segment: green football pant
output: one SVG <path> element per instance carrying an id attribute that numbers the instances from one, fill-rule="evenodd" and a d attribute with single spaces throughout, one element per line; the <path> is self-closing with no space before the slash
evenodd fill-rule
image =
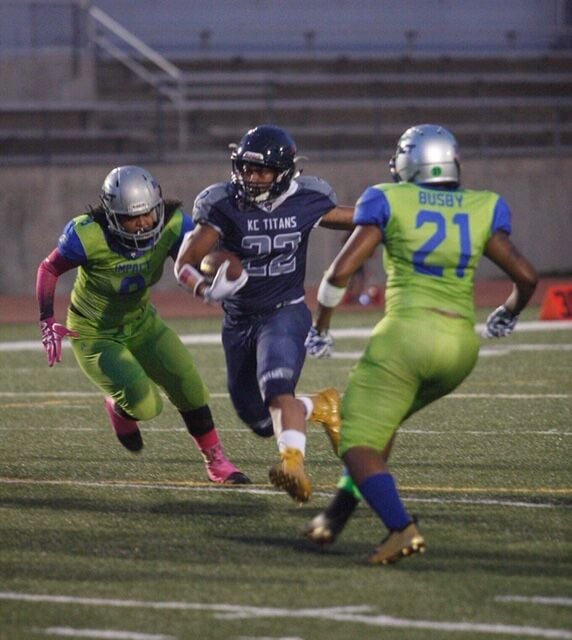
<path id="1" fill-rule="evenodd" d="M 341 407 L 342 426 L 341 431 L 340 456 L 355 446 L 363 446 L 382 451 L 398 428 L 406 418 L 435 400 L 449 393 L 458 386 L 473 369 L 478 358 L 479 342 L 472 323 L 465 319 L 448 317 L 426 309 L 411 309 L 398 315 L 386 316 L 375 327 L 361 358 L 351 371 Z"/>
<path id="2" fill-rule="evenodd" d="M 153 307 L 149 306 L 141 318 L 130 324 L 109 330 L 97 331 L 73 313 L 73 328 L 80 332 L 80 337 L 71 341 L 73 350 L 78 363 L 83 372 L 107 396 L 111 396 L 126 413 L 138 420 L 148 420 L 158 415 L 162 409 L 161 388 L 179 411 L 186 411 L 208 405 L 209 393 L 196 368 L 193 358 L 176 333 L 164 323 Z"/>

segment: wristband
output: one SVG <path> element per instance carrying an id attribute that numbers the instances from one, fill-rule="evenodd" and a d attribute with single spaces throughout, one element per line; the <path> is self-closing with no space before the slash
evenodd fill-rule
<path id="1" fill-rule="evenodd" d="M 191 291 L 194 296 L 197 296 L 197 288 L 205 278 L 199 271 L 189 264 L 185 264 L 177 271 L 176 276 L 178 283 Z"/>
<path id="2" fill-rule="evenodd" d="M 318 301 L 322 306 L 331 308 L 335 307 L 340 303 L 344 296 L 346 291 L 346 287 L 339 287 L 332 285 L 328 282 L 327 272 L 322 279 L 318 289 L 317 298 Z"/>

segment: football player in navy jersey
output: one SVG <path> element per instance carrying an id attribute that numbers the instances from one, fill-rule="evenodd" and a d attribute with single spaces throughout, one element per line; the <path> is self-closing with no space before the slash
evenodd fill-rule
<path id="1" fill-rule="evenodd" d="M 304 284 L 309 235 L 316 226 L 344 230 L 353 229 L 353 207 L 338 206 L 333 188 L 321 178 L 301 176 L 296 170 L 296 144 L 285 130 L 273 125 L 262 125 L 249 130 L 233 150 L 231 180 L 214 184 L 202 191 L 195 200 L 193 215 L 197 228 L 185 237 L 175 264 L 176 278 L 185 288 L 208 301 L 221 301 L 225 314 L 221 333 L 227 366 L 227 382 L 232 402 L 240 418 L 257 434 L 264 437 L 276 436 L 281 459 L 269 472 L 271 482 L 299 502 L 306 502 L 311 496 L 311 483 L 304 469 L 307 420 L 322 423 L 336 450 L 339 437 L 339 393 L 334 389 L 326 389 L 312 396 L 296 397 L 295 392 L 305 357 L 305 341 L 311 327 L 311 314 L 304 300 Z M 226 277 L 227 261 L 221 265 L 212 283 L 208 286 L 198 268 L 203 257 L 217 245 L 236 254 L 245 266 L 245 277 L 232 281 Z"/>

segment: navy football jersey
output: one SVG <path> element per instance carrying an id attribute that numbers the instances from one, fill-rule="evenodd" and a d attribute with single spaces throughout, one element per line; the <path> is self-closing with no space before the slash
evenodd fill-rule
<path id="1" fill-rule="evenodd" d="M 221 237 L 221 247 L 238 255 L 249 273 L 249 279 L 246 285 L 233 296 L 226 299 L 223 304 L 226 313 L 241 316 L 265 312 L 281 304 L 303 298 L 308 244 L 310 233 L 324 215 L 337 205 L 337 198 L 331 186 L 322 179 L 309 176 L 301 176 L 291 182 L 289 190 L 272 202 L 244 207 L 237 202 L 230 182 L 218 183 L 210 186 L 200 193 L 194 203 L 193 216 L 195 223 L 206 223 L 217 229 Z"/>

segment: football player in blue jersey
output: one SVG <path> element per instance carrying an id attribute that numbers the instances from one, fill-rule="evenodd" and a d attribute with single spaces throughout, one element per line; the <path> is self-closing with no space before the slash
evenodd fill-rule
<path id="1" fill-rule="evenodd" d="M 160 186 L 149 172 L 137 166 L 121 166 L 110 172 L 103 183 L 99 206 L 74 218 L 66 225 L 57 246 L 39 266 L 36 285 L 43 345 L 47 353 L 49 367 L 61 361 L 61 343 L 64 336 L 71 336 L 74 354 L 82 371 L 105 395 L 105 409 L 118 440 L 130 451 L 137 452 L 144 446 L 138 422 L 156 417 L 162 410 L 161 388 L 178 410 L 189 432 L 203 456 L 209 480 L 217 483 L 246 484 L 250 481 L 224 454 L 208 405 L 209 395 L 190 354 L 174 331 L 163 322 L 150 302 L 150 288 L 159 281 L 167 258 L 175 259 L 183 237 L 194 225 L 190 217 L 182 211 L 180 201 L 163 199 Z M 56 322 L 54 315 L 54 294 L 59 276 L 76 267 L 78 272 L 73 288 L 66 326 Z"/>
<path id="2" fill-rule="evenodd" d="M 310 355 L 328 355 L 324 342 L 334 309 L 341 300 L 351 276 L 382 242 L 386 274 L 385 315 L 373 330 L 362 357 L 352 369 L 342 403 L 342 425 L 339 451 L 349 473 L 342 475 L 336 495 L 324 512 L 319 514 L 303 529 L 303 535 L 320 544 L 332 543 L 341 532 L 362 496 L 389 532 L 369 558 L 371 564 L 388 564 L 425 549 L 425 540 L 401 501 L 388 461 L 399 426 L 411 415 L 454 390 L 470 373 L 476 364 L 480 345 L 475 329 L 473 282 L 476 267 L 484 254 L 513 280 L 513 289 L 504 304 L 491 313 L 486 322 L 486 337 L 501 337 L 510 334 L 537 286 L 536 270 L 511 242 L 511 210 L 504 199 L 492 191 L 464 189 L 460 185 L 461 170 L 457 140 L 446 128 L 429 124 L 410 128 L 402 134 L 389 166 L 395 182 L 367 187 L 355 206 L 355 230 L 325 274 L 318 290 L 319 305 L 313 334 L 307 344 Z"/>
<path id="3" fill-rule="evenodd" d="M 335 448 L 339 434 L 339 393 L 334 389 L 325 389 L 313 396 L 295 397 L 295 390 L 305 358 L 305 340 L 311 326 L 311 314 L 304 300 L 304 284 L 309 235 L 317 225 L 340 230 L 353 229 L 353 207 L 338 206 L 332 186 L 320 178 L 301 176 L 296 168 L 297 152 L 294 140 L 285 130 L 273 125 L 260 125 L 248 131 L 231 153 L 232 180 L 211 185 L 199 194 L 194 204 L 193 218 L 198 227 L 184 240 L 175 265 L 177 279 L 186 289 L 207 300 L 221 301 L 224 311 L 222 338 L 227 367 L 227 382 L 231 399 L 239 417 L 257 434 L 264 437 L 276 436 L 281 460 L 269 472 L 271 482 L 299 502 L 306 502 L 311 496 L 311 483 L 304 469 L 307 420 L 322 423 Z M 245 267 L 246 277 L 233 282 L 226 278 L 227 263 L 222 264 L 209 287 L 199 269 L 202 258 L 217 245 L 238 255 Z"/>

